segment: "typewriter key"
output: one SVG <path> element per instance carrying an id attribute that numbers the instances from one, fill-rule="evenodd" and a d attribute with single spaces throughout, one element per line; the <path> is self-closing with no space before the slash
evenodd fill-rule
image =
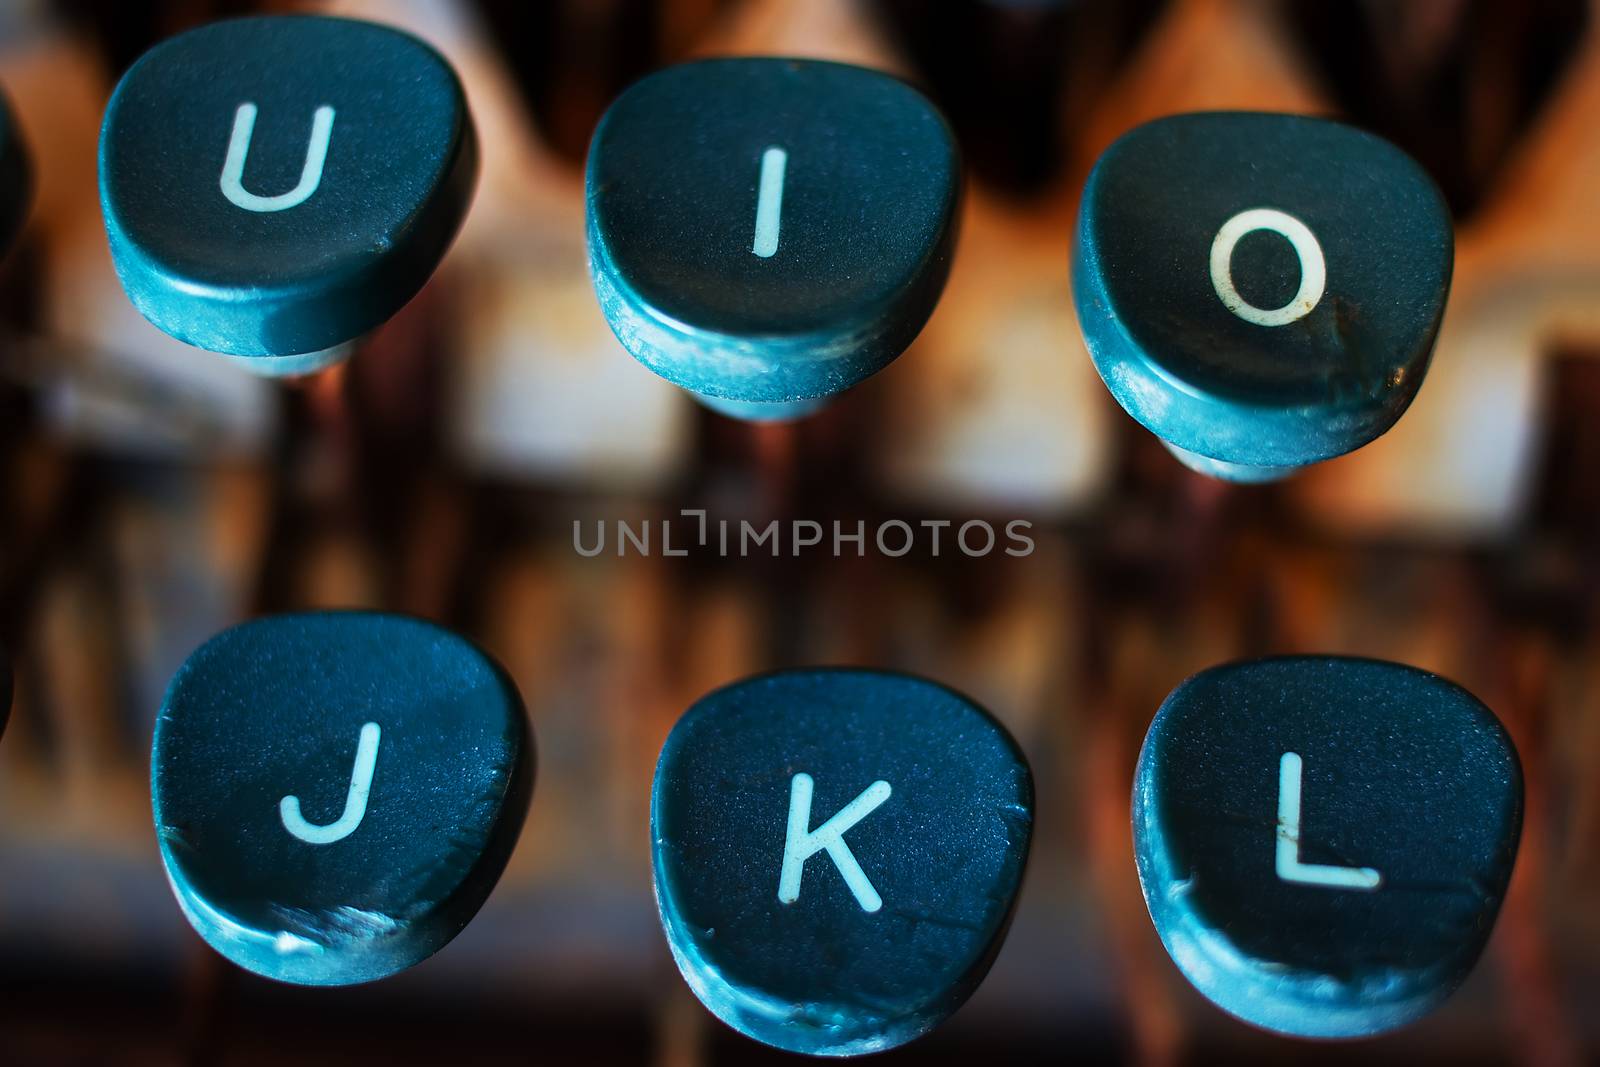
<path id="1" fill-rule="evenodd" d="M 1385 432 L 1402 414 L 1422 384 L 1445 305 L 1454 259 L 1450 216 L 1438 189 L 1410 157 L 1378 137 L 1333 122 L 1285 114 L 1203 113 L 1174 116 L 1139 126 L 1113 144 L 1099 159 L 1085 187 L 1077 232 L 1073 281 L 1079 320 L 1096 366 L 1117 401 L 1189 466 L 1232 481 L 1262 481 L 1357 448 Z"/>
<path id="2" fill-rule="evenodd" d="M 501 670 L 467 641 L 426 622 L 365 612 L 273 616 L 224 631 L 193 654 L 173 679 L 156 727 L 151 767 L 154 813 L 161 853 L 178 900 L 193 926 L 217 951 L 249 971 L 304 985 L 344 985 L 386 977 L 433 954 L 464 928 L 492 890 L 518 836 L 532 788 L 534 752 L 519 696 Z"/>
<path id="3" fill-rule="evenodd" d="M 985 975 L 1005 935 L 1028 853 L 1033 817 L 1032 775 L 1017 744 L 987 712 L 946 688 L 908 675 L 842 669 L 788 671 L 750 679 L 712 693 L 693 706 L 672 730 L 658 761 L 652 800 L 653 861 L 657 901 L 672 953 L 687 982 L 707 1008 L 730 1026 L 760 1041 L 794 1052 L 844 1056 L 894 1047 L 927 1032 L 961 1005 Z"/>
<path id="4" fill-rule="evenodd" d="M 100 199 L 116 268 L 131 301 L 155 325 L 189 344 L 250 359 L 251 368 L 263 374 L 302 373 L 348 352 L 341 346 L 384 322 L 409 301 L 433 272 L 464 218 L 476 178 L 478 156 L 473 124 L 457 76 L 436 52 L 408 34 L 367 22 L 312 16 L 274 16 L 216 22 L 170 39 L 146 53 L 122 78 L 107 109 L 100 141 Z"/>
<path id="5" fill-rule="evenodd" d="M 642 364 L 726 414 L 753 419 L 792 418 L 871 375 L 898 356 L 919 332 L 940 296 L 949 267 L 961 189 L 959 156 L 952 134 L 934 107 L 909 85 L 871 70 L 827 62 L 764 58 L 711 60 L 674 67 L 642 79 L 612 104 L 592 138 L 587 170 L 589 255 L 597 297 L 618 339 Z"/>
<path id="6" fill-rule="evenodd" d="M 1223 1009 L 1260 1027 L 1301 1036 L 1352 1037 L 1376 1034 L 1413 1021 L 1443 1001 L 1462 981 L 1483 950 L 1509 882 L 1520 834 L 1523 788 L 1518 756 L 1496 717 L 1470 694 L 1442 678 L 1411 667 L 1360 659 L 1293 657 L 1227 665 L 1207 670 L 1179 685 L 1158 711 L 1139 755 L 1132 816 L 1139 876 L 1154 925 L 1177 966 L 1199 990 Z"/>

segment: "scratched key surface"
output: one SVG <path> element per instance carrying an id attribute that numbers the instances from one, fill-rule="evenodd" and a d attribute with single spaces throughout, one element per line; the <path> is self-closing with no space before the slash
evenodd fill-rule
<path id="1" fill-rule="evenodd" d="M 1445 201 L 1431 180 L 1404 152 L 1375 136 L 1326 120 L 1289 115 L 1232 112 L 1177 115 L 1145 124 L 1124 135 L 1099 158 L 1084 190 L 1077 231 L 1073 281 L 1080 324 L 1095 364 L 1117 402 L 1191 466 L 1218 477 L 1260 481 L 1353 450 L 1382 434 L 1400 417 L 1422 384 L 1446 301 L 1453 264 L 1453 232 Z"/>
<path id="2" fill-rule="evenodd" d="M 587 168 L 588 234 L 592 274 L 601 306 L 620 341 L 642 364 L 729 414 L 755 418 L 792 417 L 879 370 L 911 343 L 936 304 L 948 271 L 961 187 L 959 154 L 951 132 L 932 104 L 898 79 L 863 68 L 817 61 L 763 58 L 711 60 L 669 68 L 637 83 L 612 104 L 592 139 Z"/>
<path id="3" fill-rule="evenodd" d="M 657 901 L 673 956 L 694 993 L 725 1023 L 753 1038 L 790 1051 L 843 1056 L 889 1048 L 921 1035 L 957 1009 L 987 972 L 1007 929 L 1032 838 L 1032 775 L 1017 744 L 985 710 L 942 686 L 906 675 L 840 669 L 787 671 L 753 678 L 712 693 L 693 706 L 672 730 L 658 761 L 652 800 L 653 861 Z"/>
<path id="4" fill-rule="evenodd" d="M 334 357 L 325 354 L 387 320 L 415 294 L 432 273 L 463 220 L 477 175 L 478 151 L 472 122 L 457 75 L 433 49 L 407 34 L 371 23 L 321 17 L 281 16 L 219 21 L 171 39 L 148 51 L 122 78 L 107 108 L 100 140 L 100 199 L 115 264 L 128 296 L 145 317 L 173 336 L 201 348 L 251 358 L 251 369 L 272 374 L 304 372 Z"/>
<path id="5" fill-rule="evenodd" d="M 1480 955 L 1506 892 L 1520 835 L 1524 787 L 1517 753 L 1494 714 L 1463 689 L 1433 674 L 1396 664 L 1360 659 L 1293 657 L 1218 666 L 1188 679 L 1167 698 L 1152 723 L 1137 765 L 1132 822 L 1140 878 L 1152 919 L 1175 963 L 1198 989 L 1222 1008 L 1260 1027 L 1303 1036 L 1354 1037 L 1387 1031 L 1426 1014 L 1459 985 Z"/>
<path id="6" fill-rule="evenodd" d="M 32 191 L 31 169 L 27 152 L 14 114 L 4 92 L 0 92 L 0 256 L 4 255 L 20 231 L 27 213 Z"/>
<path id="7" fill-rule="evenodd" d="M 156 727 L 152 761 L 152 792 L 161 853 L 179 902 L 196 930 L 221 954 L 253 972 L 302 985 L 341 985 L 381 978 L 431 956 L 466 925 L 497 881 L 521 828 L 532 787 L 534 752 L 520 699 L 501 669 L 470 643 L 434 625 L 405 617 L 360 612 L 274 616 L 226 630 L 196 651 L 173 678 Z"/>

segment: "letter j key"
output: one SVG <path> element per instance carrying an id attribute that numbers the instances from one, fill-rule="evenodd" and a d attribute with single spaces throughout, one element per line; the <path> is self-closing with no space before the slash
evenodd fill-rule
<path id="1" fill-rule="evenodd" d="M 302 373 L 333 356 L 325 354 L 386 321 L 415 294 L 434 271 L 464 218 L 476 178 L 478 156 L 474 128 L 459 81 L 445 60 L 424 43 L 398 30 L 360 21 L 311 16 L 270 16 L 214 22 L 161 43 L 135 63 L 118 84 L 105 114 L 100 143 L 100 199 L 116 268 L 131 301 L 153 324 L 190 345 L 242 357 L 260 374 Z"/>
<path id="2" fill-rule="evenodd" d="M 1209 475 L 1240 481 L 1264 481 L 1360 447 L 1388 430 L 1414 398 L 1428 365 L 1449 288 L 1453 255 L 1452 226 L 1442 195 L 1420 167 L 1396 147 L 1372 135 L 1326 120 L 1280 114 L 1202 113 L 1160 119 L 1129 131 L 1100 157 L 1086 184 L 1079 219 L 1073 276 L 1078 317 L 1095 365 L 1117 401 L 1186 464 Z"/>
<path id="3" fill-rule="evenodd" d="M 172 681 L 154 732 L 152 790 L 158 841 L 172 887 L 191 924 L 217 951 L 247 970 L 299 985 L 342 985 L 378 979 L 418 962 L 442 947 L 466 925 L 493 888 L 519 835 L 533 783 L 533 746 L 520 699 L 501 669 L 464 639 L 423 621 L 397 616 L 353 612 L 274 616 L 223 631 L 191 655 Z"/>
<path id="4" fill-rule="evenodd" d="M 709 1010 L 737 1031 L 784 1050 L 823 1055 L 848 1055 L 887 1049 L 924 1034 L 958 1008 L 982 979 L 1002 943 L 1023 874 L 1031 836 L 1033 793 L 1030 769 L 1014 741 L 986 711 L 948 689 L 914 677 L 866 670 L 810 669 L 754 677 L 714 692 L 695 704 L 672 730 L 658 761 L 652 800 L 653 862 L 657 901 L 671 951 L 688 984 Z"/>
<path id="5" fill-rule="evenodd" d="M 643 364 L 725 414 L 754 419 L 795 418 L 879 370 L 901 353 L 921 330 L 943 290 L 955 237 L 961 182 L 959 155 L 951 132 L 933 105 L 907 84 L 872 70 L 820 61 L 759 58 L 709 60 L 670 68 L 636 83 L 612 104 L 592 139 L 587 168 L 588 241 L 593 280 L 602 309 L 623 346 Z"/>

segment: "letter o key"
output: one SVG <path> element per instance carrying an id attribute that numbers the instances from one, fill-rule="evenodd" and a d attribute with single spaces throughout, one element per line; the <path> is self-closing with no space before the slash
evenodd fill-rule
<path id="1" fill-rule="evenodd" d="M 1325 292 L 1326 266 L 1321 248 L 1314 234 L 1303 222 L 1284 212 L 1269 208 L 1255 208 L 1239 212 L 1226 221 L 1216 234 L 1210 251 L 1210 274 L 1215 291 L 1228 310 L 1249 323 L 1270 327 L 1288 325 L 1310 313 Z M 1288 303 L 1273 309 L 1263 309 L 1250 304 L 1238 292 L 1231 277 L 1231 259 L 1238 241 L 1247 234 L 1258 230 L 1270 230 L 1286 238 L 1294 248 L 1299 260 L 1301 276 L 1298 290 Z"/>

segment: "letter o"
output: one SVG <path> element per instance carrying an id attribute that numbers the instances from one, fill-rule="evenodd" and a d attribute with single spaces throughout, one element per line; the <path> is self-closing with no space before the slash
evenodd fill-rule
<path id="1" fill-rule="evenodd" d="M 910 525 L 902 520 L 892 519 L 879 525 L 875 538 L 878 549 L 884 555 L 897 558 L 906 555 L 913 546 L 915 534 Z M 884 536 L 885 531 L 891 527 L 897 527 L 904 531 L 905 539 L 899 551 L 891 551 L 885 543 Z"/>
<path id="2" fill-rule="evenodd" d="M 1314 234 L 1303 222 L 1284 212 L 1269 208 L 1255 208 L 1240 212 L 1226 221 L 1216 234 L 1210 251 L 1210 274 L 1215 291 L 1228 310 L 1251 324 L 1270 327 L 1288 325 L 1309 314 L 1325 292 L 1326 266 L 1322 250 Z M 1289 302 L 1276 309 L 1262 309 L 1247 302 L 1236 290 L 1231 275 L 1231 259 L 1238 241 L 1247 234 L 1259 230 L 1271 230 L 1290 240 L 1299 260 L 1301 273 L 1299 289 Z"/>
<path id="3" fill-rule="evenodd" d="M 986 521 L 979 519 L 966 521 L 958 530 L 958 543 L 962 552 L 970 557 L 987 556 L 993 549 L 996 542 L 995 530 Z M 967 544 L 967 531 L 975 526 L 983 529 L 987 536 L 987 540 L 981 551 L 973 551 Z"/>

